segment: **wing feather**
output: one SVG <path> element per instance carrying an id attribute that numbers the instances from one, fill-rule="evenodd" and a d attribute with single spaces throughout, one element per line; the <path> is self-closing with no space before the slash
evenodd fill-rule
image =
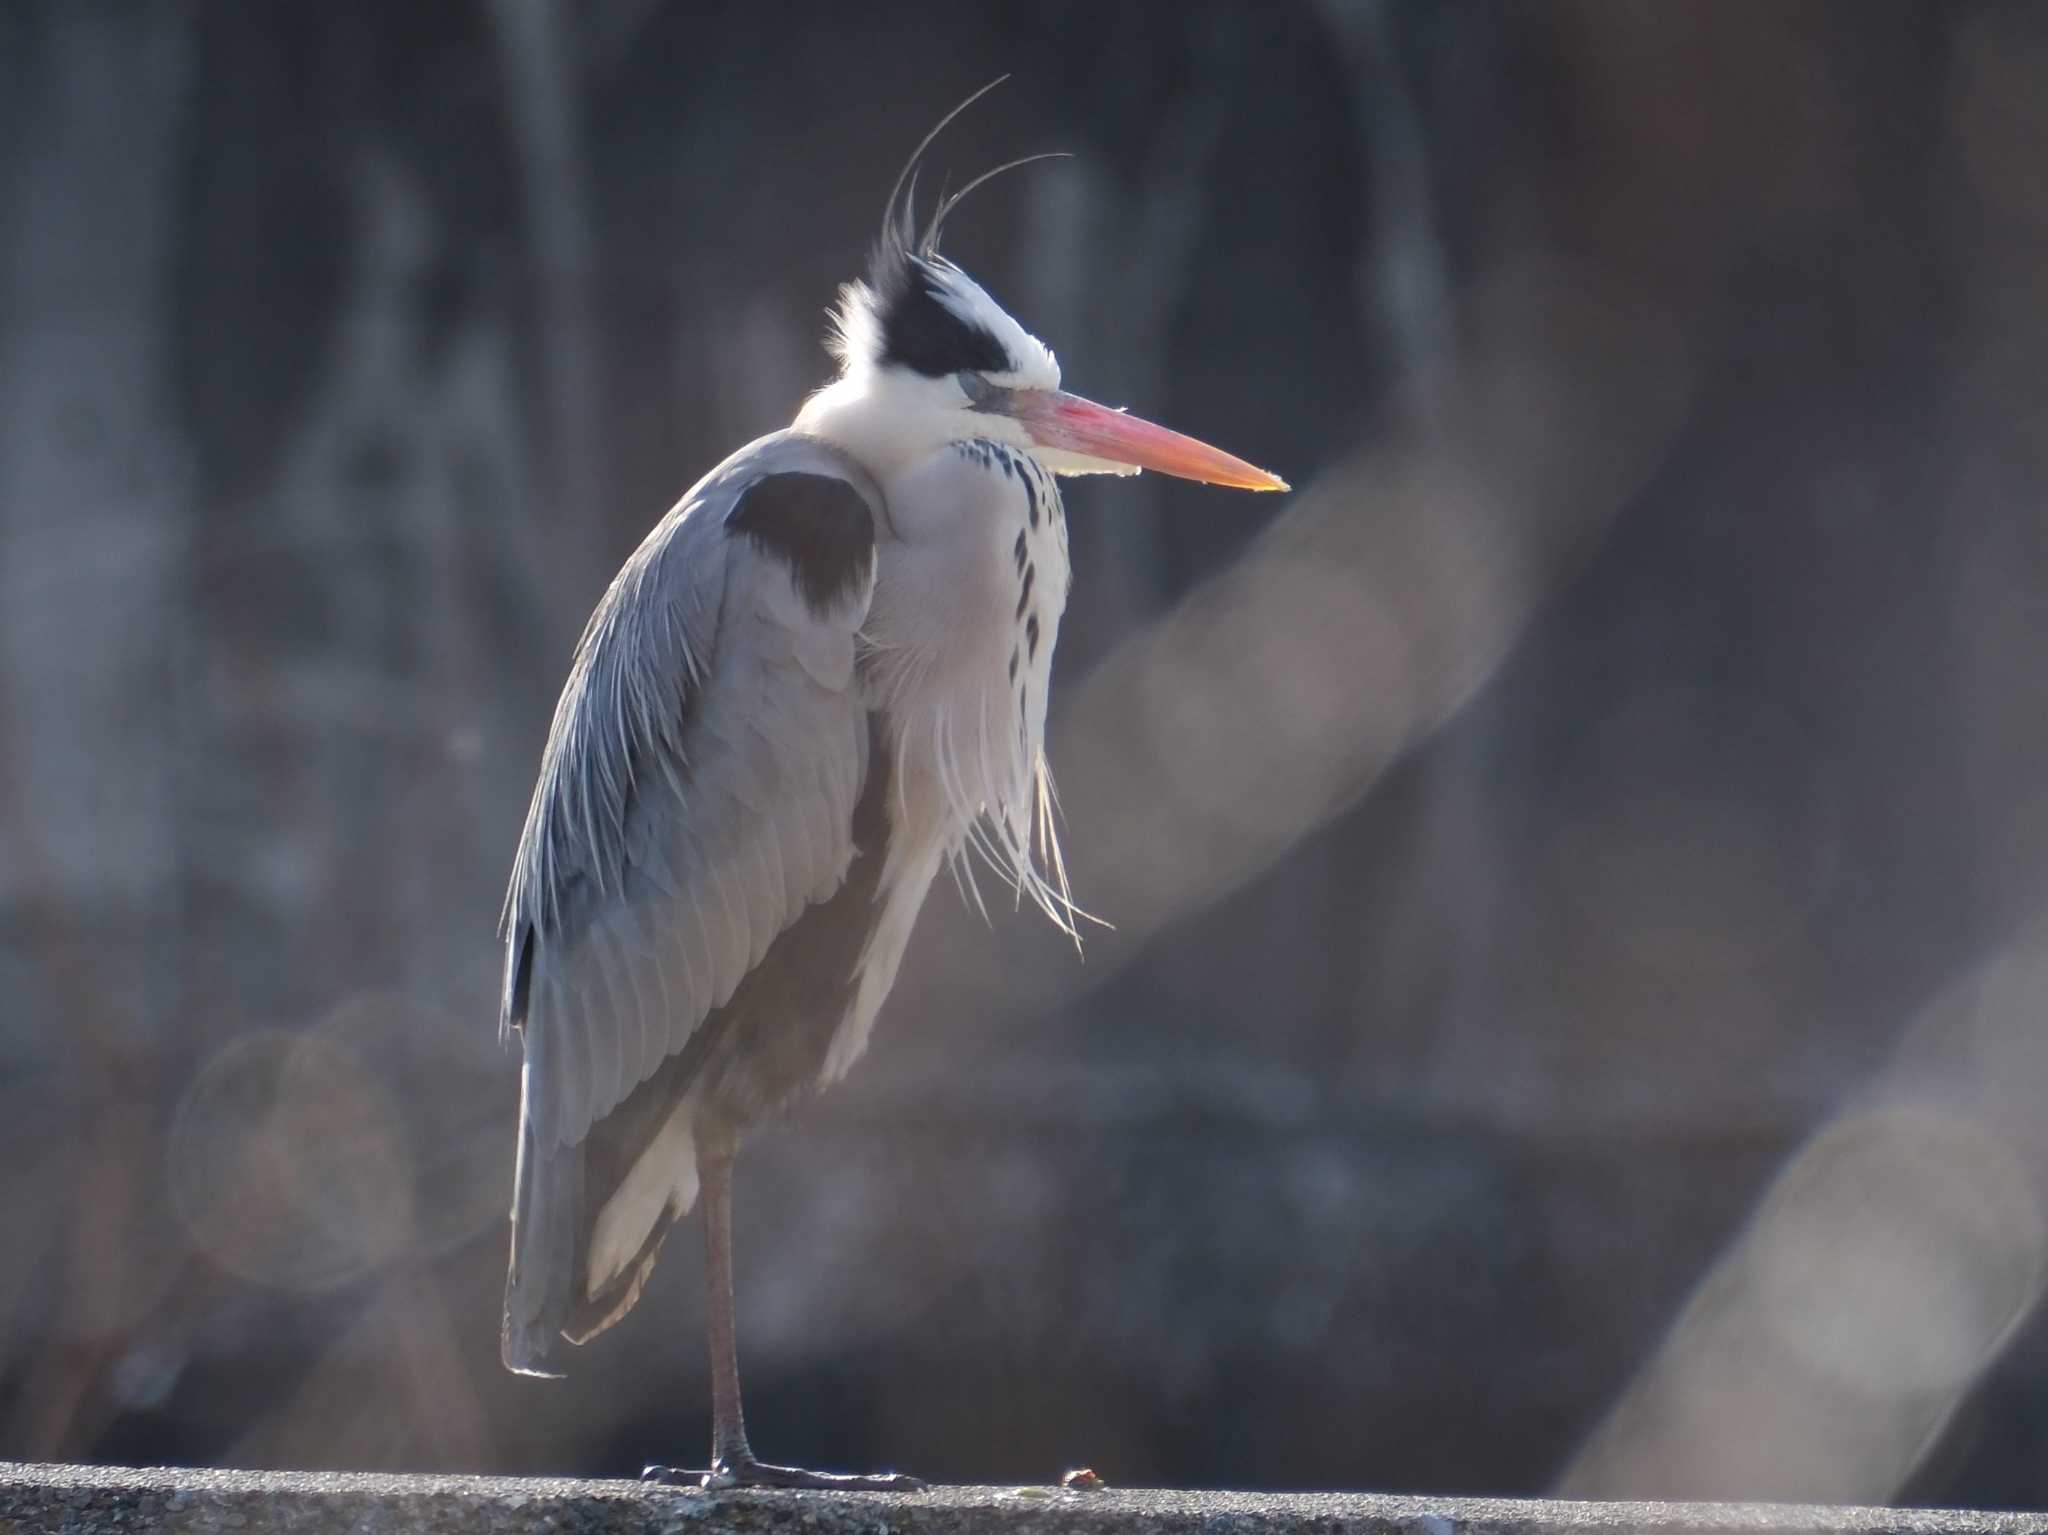
<path id="1" fill-rule="evenodd" d="M 679 970 L 682 952 L 682 927 L 665 934 L 646 931 L 649 921 L 647 912 L 635 913 L 635 921 L 642 929 L 640 936 L 647 949 L 653 972 L 654 1008 L 641 1035 L 639 1053 L 631 1065 L 632 1080 L 643 1081 L 650 1077 L 666 1055 L 666 1039 L 662 1021 L 674 1014 L 681 1002 L 673 974 Z"/>
<path id="2" fill-rule="evenodd" d="M 743 911 L 735 904 L 718 860 L 707 852 L 702 861 L 700 881 L 705 892 L 705 907 L 716 941 L 709 974 L 710 990 L 714 1006 L 724 1006 L 748 965 L 749 948 Z"/>
<path id="3" fill-rule="evenodd" d="M 593 1118 L 603 1111 L 598 1105 L 617 1103 L 638 1079 L 636 1067 L 641 1035 L 652 1006 L 649 990 L 649 957 L 630 941 L 630 907 L 621 907 L 608 914 L 599 926 L 607 946 L 606 956 L 619 1008 L 614 1029 L 607 1036 L 612 1048 L 601 1055 L 591 1088 Z M 607 1037 L 605 1031 L 599 1030 L 596 1037 Z"/>

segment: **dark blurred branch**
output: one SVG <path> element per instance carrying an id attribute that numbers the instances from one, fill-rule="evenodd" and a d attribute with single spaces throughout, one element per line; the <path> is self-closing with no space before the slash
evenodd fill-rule
<path id="1" fill-rule="evenodd" d="M 23 128 L 0 153 L 7 239 L 0 254 L 0 598 L 0 898 L 17 907 L 27 939 L 29 988 L 7 996 L 8 1022 L 27 1014 L 59 1065 L 50 1091 L 64 1133 L 14 1174 L 40 1207 L 58 1211 L 62 1234 L 43 1248 L 27 1230 L 0 1249 L 0 1264 L 51 1263 L 52 1310 L 31 1333 L 37 1342 L 0 1441 L 42 1456 L 82 1452 L 114 1414 L 105 1376 L 183 1265 L 161 1250 L 154 1152 L 166 1097 L 163 1062 L 175 1058 L 159 1025 L 178 1008 L 173 765 L 162 745 L 179 698 L 182 549 L 190 487 L 161 392 L 176 165 L 185 122 L 192 25 L 184 8 L 83 4 L 42 18 L 32 85 L 16 108 Z M 108 324 L 80 327 L 80 291 Z"/>
<path id="2" fill-rule="evenodd" d="M 538 500 L 554 514 L 542 520 L 552 580 L 575 574 L 587 563 L 588 539 L 571 533 L 595 513 L 606 488 L 601 470 L 602 392 L 591 286 L 594 272 L 582 120 L 584 80 L 573 35 L 583 13 L 552 0 L 494 0 L 489 10 L 519 159 L 530 244 L 552 495 Z"/>

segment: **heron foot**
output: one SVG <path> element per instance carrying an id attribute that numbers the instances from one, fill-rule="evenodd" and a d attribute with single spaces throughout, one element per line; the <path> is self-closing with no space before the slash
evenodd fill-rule
<path id="1" fill-rule="evenodd" d="M 919 1478 L 899 1473 L 858 1475 L 818 1472 L 763 1463 L 750 1457 L 743 1459 L 719 1458 L 707 1472 L 654 1464 L 642 1469 L 642 1482 L 675 1486 L 695 1486 L 709 1491 L 737 1488 L 776 1488 L 845 1491 L 913 1492 L 925 1490 L 926 1483 Z"/>

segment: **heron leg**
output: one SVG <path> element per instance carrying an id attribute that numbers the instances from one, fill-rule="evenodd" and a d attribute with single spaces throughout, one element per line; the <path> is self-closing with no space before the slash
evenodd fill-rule
<path id="1" fill-rule="evenodd" d="M 706 1296 L 713 1408 L 712 1468 L 754 1460 L 746 1435 L 737 1364 L 735 1302 L 731 1255 L 731 1187 L 736 1138 L 726 1126 L 704 1126 L 697 1131 L 696 1148 L 705 1219 Z"/>
<path id="2" fill-rule="evenodd" d="M 902 1474 L 852 1475 L 816 1472 L 764 1463 L 755 1458 L 746 1436 L 737 1363 L 734 1292 L 731 1259 L 731 1180 L 737 1139 L 728 1125 L 702 1123 L 695 1131 L 697 1165 L 705 1224 L 707 1318 L 712 1382 L 713 1414 L 712 1464 L 708 1473 L 683 1472 L 654 1465 L 643 1471 L 643 1479 L 667 1483 L 694 1483 L 708 1489 L 756 1487 L 868 1491 L 917 1491 L 926 1485 L 919 1479 Z"/>

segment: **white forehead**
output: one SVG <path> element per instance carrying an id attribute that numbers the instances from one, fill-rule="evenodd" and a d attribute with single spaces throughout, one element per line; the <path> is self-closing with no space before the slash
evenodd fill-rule
<path id="1" fill-rule="evenodd" d="M 1007 385 L 1051 389 L 1060 385 L 1060 370 L 1054 354 L 1037 338 L 1029 333 L 966 273 L 941 257 L 927 263 L 936 281 L 936 295 L 940 303 L 967 324 L 984 329 L 994 336 L 1018 365 L 1014 371 L 997 377 L 997 381 Z"/>

